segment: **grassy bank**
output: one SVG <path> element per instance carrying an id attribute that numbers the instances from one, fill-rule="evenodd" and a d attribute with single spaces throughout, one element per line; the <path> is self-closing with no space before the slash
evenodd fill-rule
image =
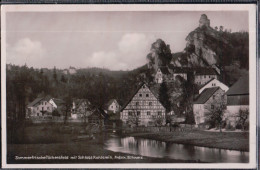
<path id="1" fill-rule="evenodd" d="M 197 131 L 190 131 L 180 132 L 174 131 L 176 132 L 144 133 L 136 133 L 128 134 L 128 135 L 136 137 L 140 137 L 144 138 L 157 140 L 161 141 L 177 143 L 182 144 L 187 144 L 191 145 L 207 147 L 225 149 L 234 150 L 245 151 L 249 151 L 249 133 L 247 132 L 232 132 L 224 133 L 226 132 L 219 133 L 219 132 Z"/>

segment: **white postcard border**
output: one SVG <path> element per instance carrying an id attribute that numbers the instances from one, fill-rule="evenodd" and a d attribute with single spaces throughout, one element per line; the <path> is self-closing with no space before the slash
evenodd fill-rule
<path id="1" fill-rule="evenodd" d="M 256 168 L 256 126 L 257 115 L 256 112 L 256 63 L 258 60 L 256 54 L 256 4 L 165 4 L 159 5 L 155 4 L 137 5 L 127 5 L 122 4 L 118 5 L 1 5 L 1 50 L 2 54 L 1 59 L 1 102 L 2 136 L 2 167 L 5 168 L 163 168 L 222 168 L 228 169 L 240 168 L 238 169 L 247 168 Z M 256 113 L 254 114 L 250 114 L 250 142 L 249 163 L 206 163 L 202 164 L 186 163 L 187 164 L 179 163 L 151 163 L 127 164 L 123 163 L 99 164 L 47 164 L 7 164 L 6 161 L 7 150 L 6 141 L 6 130 L 6 33 L 6 12 L 34 12 L 39 11 L 43 12 L 60 11 L 204 11 L 202 12 L 211 11 L 242 11 L 248 11 L 249 15 L 249 57 L 250 59 L 249 64 L 250 96 L 250 113 Z"/>

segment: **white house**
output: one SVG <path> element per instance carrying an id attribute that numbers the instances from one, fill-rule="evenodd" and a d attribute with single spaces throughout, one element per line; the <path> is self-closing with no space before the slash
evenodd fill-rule
<path id="1" fill-rule="evenodd" d="M 206 123 L 208 118 L 209 118 L 209 115 L 214 109 L 222 104 L 226 104 L 226 98 L 224 90 L 223 90 L 219 87 L 213 87 L 209 88 L 205 88 L 202 92 L 193 103 L 193 112 L 195 120 L 195 122 L 198 126 L 198 124 Z"/>
<path id="2" fill-rule="evenodd" d="M 161 82 L 162 84 L 163 80 L 167 79 L 167 76 L 170 75 L 170 72 L 169 72 L 167 67 L 161 67 L 159 68 L 158 68 L 156 73 L 155 76 L 155 82 L 160 84 Z"/>
<path id="3" fill-rule="evenodd" d="M 207 83 L 207 82 L 213 78 L 218 79 L 218 75 L 216 71 L 212 68 L 206 68 L 200 67 L 202 68 L 196 68 L 195 71 L 194 80 L 195 84 L 199 85 L 203 85 Z"/>
<path id="4" fill-rule="evenodd" d="M 229 88 L 229 87 L 225 85 L 225 84 L 214 78 L 213 78 L 204 85 L 200 88 L 199 93 L 200 95 L 202 91 L 207 88 L 215 87 L 219 87 L 223 90 L 225 91 L 223 92 L 227 92 Z"/>
<path id="5" fill-rule="evenodd" d="M 110 99 L 108 103 L 106 104 L 106 108 L 108 112 L 116 113 L 120 111 L 120 106 L 116 99 Z"/>

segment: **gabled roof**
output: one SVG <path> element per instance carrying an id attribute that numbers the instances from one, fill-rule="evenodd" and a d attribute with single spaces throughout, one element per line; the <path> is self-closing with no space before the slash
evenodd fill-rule
<path id="1" fill-rule="evenodd" d="M 119 104 L 116 99 L 110 99 L 107 103 L 106 105 L 105 103 L 105 109 L 106 109 L 115 101 Z"/>
<path id="2" fill-rule="evenodd" d="M 102 118 L 107 118 L 108 116 L 104 111 L 103 109 L 99 108 L 95 108 L 95 110 L 91 113 L 92 114 L 88 116 L 90 117 L 93 116 L 95 114 L 101 115 Z"/>
<path id="3" fill-rule="evenodd" d="M 215 69 L 211 68 L 201 67 L 196 67 L 198 68 L 194 68 L 194 69 L 196 73 L 194 74 L 199 75 L 217 75 L 217 71 L 216 73 Z"/>
<path id="4" fill-rule="evenodd" d="M 130 103 L 133 98 L 142 87 L 144 85 L 148 88 L 155 97 L 160 103 L 163 107 L 164 107 L 162 103 L 159 101 L 158 96 L 158 95 L 154 93 L 155 92 L 151 90 L 146 83 L 142 83 L 133 94 L 126 103 L 125 106 L 124 104 L 120 111 L 123 111 L 128 104 Z"/>
<path id="5" fill-rule="evenodd" d="M 42 97 L 40 98 L 36 98 L 35 100 L 28 104 L 28 107 L 32 107 L 36 104 L 40 102 L 43 98 Z"/>
<path id="6" fill-rule="evenodd" d="M 78 107 L 83 103 L 86 102 L 86 103 L 89 107 L 91 110 L 93 107 L 91 103 L 90 103 L 88 99 L 74 99 L 73 101 L 75 104 L 76 109 Z"/>
<path id="7" fill-rule="evenodd" d="M 241 77 L 237 82 L 233 84 L 227 92 L 226 94 L 229 95 L 249 95 L 249 75 L 244 75 L 246 76 Z"/>
<path id="8" fill-rule="evenodd" d="M 185 73 L 188 74 L 186 73 L 191 72 L 191 68 L 185 67 L 174 67 L 173 70 L 174 73 Z"/>
<path id="9" fill-rule="evenodd" d="M 52 99 L 57 106 L 59 106 L 65 104 L 65 103 L 62 99 L 54 98 Z"/>
<path id="10" fill-rule="evenodd" d="M 203 91 L 193 103 L 194 104 L 203 104 L 208 101 L 209 98 L 219 89 L 221 88 L 219 87 L 214 87 L 210 88 L 207 88 L 203 90 Z"/>
<path id="11" fill-rule="evenodd" d="M 42 97 L 36 98 L 36 99 L 27 105 L 27 107 L 32 107 L 41 101 L 48 101 L 53 98 L 50 97 L 52 96 L 46 95 L 48 96 Z"/>
<path id="12" fill-rule="evenodd" d="M 205 83 L 207 84 L 201 85 L 202 86 L 198 88 L 201 89 L 211 82 L 211 81 L 215 79 L 216 78 L 211 78 L 210 80 Z"/>
<path id="13" fill-rule="evenodd" d="M 160 69 L 163 74 L 170 74 L 170 72 L 169 72 L 167 67 L 161 67 L 157 69 Z"/>

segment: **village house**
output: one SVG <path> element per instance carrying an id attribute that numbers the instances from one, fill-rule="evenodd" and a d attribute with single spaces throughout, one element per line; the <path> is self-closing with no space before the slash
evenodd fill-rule
<path id="1" fill-rule="evenodd" d="M 234 83 L 226 93 L 227 97 L 227 107 L 226 116 L 231 126 L 235 127 L 236 124 L 239 118 L 239 110 L 249 110 L 249 75 L 247 75 L 242 77 L 235 83 Z"/>
<path id="2" fill-rule="evenodd" d="M 219 87 L 213 87 L 209 88 L 206 88 L 204 89 L 193 103 L 193 112 L 195 120 L 196 125 L 207 123 L 207 120 L 209 116 L 210 112 L 221 105 L 225 105 L 226 103 L 226 98 L 225 91 L 223 90 Z"/>
<path id="3" fill-rule="evenodd" d="M 29 118 L 52 118 L 52 114 L 54 110 L 59 110 L 63 107 L 63 103 L 65 103 L 60 99 L 51 98 L 50 96 L 48 96 L 44 97 L 36 98 L 35 100 L 28 104 L 26 113 L 26 117 Z"/>
<path id="4" fill-rule="evenodd" d="M 68 70 L 68 73 L 71 74 L 75 74 L 77 71 L 75 67 L 71 67 L 71 65 Z"/>
<path id="5" fill-rule="evenodd" d="M 190 71 L 191 72 L 189 68 L 183 67 L 172 67 L 172 71 L 173 69 L 172 73 L 173 77 L 172 75 L 173 80 L 176 80 L 176 77 L 179 77 L 177 76 L 181 77 L 186 80 L 188 79 L 188 75 Z"/>
<path id="6" fill-rule="evenodd" d="M 106 109 L 108 113 L 115 113 L 120 112 L 120 106 L 116 99 L 110 99 L 108 103 L 105 105 L 105 109 Z"/>
<path id="7" fill-rule="evenodd" d="M 108 116 L 104 111 L 104 110 L 99 108 L 95 108 L 88 117 L 88 123 L 93 124 L 97 124 L 101 126 L 104 126 L 108 118 Z"/>
<path id="8" fill-rule="evenodd" d="M 219 87 L 223 90 L 225 91 L 223 92 L 227 92 L 229 88 L 229 87 L 225 85 L 225 84 L 214 78 L 213 78 L 210 80 L 204 85 L 200 88 L 199 93 L 200 94 L 204 89 L 214 87 Z"/>
<path id="9" fill-rule="evenodd" d="M 71 118 L 75 120 L 76 119 L 80 120 L 84 122 L 87 122 L 87 117 L 92 114 L 93 110 L 93 107 L 89 101 L 90 100 L 84 99 L 74 99 L 72 103 L 71 116 Z"/>
<path id="10" fill-rule="evenodd" d="M 218 75 L 216 71 L 212 68 L 205 68 L 199 67 L 201 68 L 197 68 L 195 69 L 194 78 L 194 83 L 198 85 L 203 85 L 207 83 L 207 82 L 213 78 L 218 79 Z"/>
<path id="11" fill-rule="evenodd" d="M 170 73 L 167 67 L 161 67 L 159 68 L 158 68 L 156 73 L 155 76 L 155 82 L 159 84 L 160 84 L 165 80 L 169 78 L 167 77 L 171 74 Z"/>
<path id="12" fill-rule="evenodd" d="M 157 124 L 158 126 L 158 122 L 162 124 L 163 126 L 166 122 L 166 110 L 165 108 L 160 102 L 157 98 L 148 87 L 146 84 L 142 84 L 127 103 L 125 105 L 121 110 L 120 117 L 124 124 L 127 124 L 133 126 L 153 126 Z"/>

